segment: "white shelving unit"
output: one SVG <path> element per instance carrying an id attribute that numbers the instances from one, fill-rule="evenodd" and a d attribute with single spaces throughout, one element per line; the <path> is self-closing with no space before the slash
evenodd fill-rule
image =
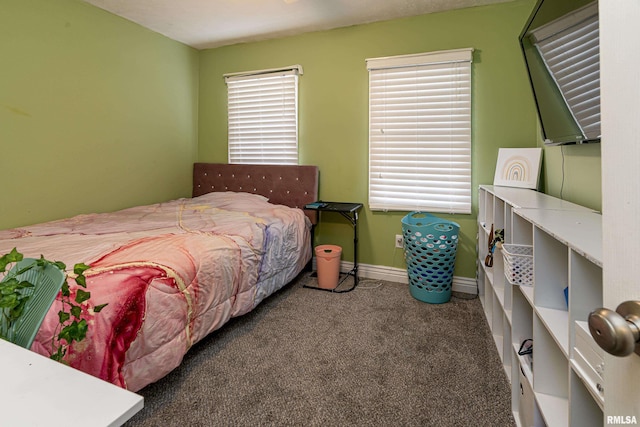
<path id="1" fill-rule="evenodd" d="M 590 311 L 602 305 L 602 234 L 601 215 L 584 207 L 531 190 L 496 186 L 479 186 L 478 239 L 478 279 L 481 302 L 505 371 L 512 385 L 512 410 L 519 426 L 601 426 L 603 422 L 602 408 L 604 400 L 600 376 L 604 369 L 600 350 L 585 330 L 585 323 Z M 505 243 L 533 246 L 533 282 L 531 286 L 513 284 L 504 276 L 505 266 L 501 249 L 495 248 L 493 267 L 485 267 L 485 258 L 488 254 L 491 228 L 505 230 Z M 525 339 L 533 339 L 533 356 L 518 355 L 518 350 Z"/>

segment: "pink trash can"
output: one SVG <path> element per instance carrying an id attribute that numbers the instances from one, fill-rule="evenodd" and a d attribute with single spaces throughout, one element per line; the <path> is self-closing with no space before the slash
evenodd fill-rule
<path id="1" fill-rule="evenodd" d="M 340 246 L 332 245 L 318 245 L 315 249 L 317 268 L 318 286 L 323 289 L 335 289 L 338 284 L 340 269 L 340 262 L 342 249 Z"/>

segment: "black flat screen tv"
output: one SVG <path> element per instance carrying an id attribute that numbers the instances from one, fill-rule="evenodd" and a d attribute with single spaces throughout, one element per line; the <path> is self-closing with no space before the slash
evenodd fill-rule
<path id="1" fill-rule="evenodd" d="M 519 38 L 531 85 L 545 142 L 548 145 L 573 144 L 600 142 L 600 101 L 598 4 L 592 0 L 538 0 Z"/>

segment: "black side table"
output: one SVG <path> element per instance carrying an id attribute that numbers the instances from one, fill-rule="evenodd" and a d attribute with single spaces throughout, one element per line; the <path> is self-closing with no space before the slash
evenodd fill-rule
<path id="1" fill-rule="evenodd" d="M 358 213 L 363 207 L 362 203 L 327 202 L 319 201 L 305 205 L 305 209 L 316 210 L 319 212 L 337 212 L 349 221 L 353 228 L 354 232 L 354 257 L 353 268 L 348 272 L 344 274 L 335 289 L 326 289 L 313 286 L 303 285 L 303 287 L 337 293 L 342 293 L 352 291 L 358 284 L 358 258 L 357 253 L 358 234 L 357 229 Z M 349 276 L 353 276 L 354 279 L 352 287 L 342 290 L 336 290 Z M 313 252 L 313 233 L 312 235 L 312 254 Z"/>

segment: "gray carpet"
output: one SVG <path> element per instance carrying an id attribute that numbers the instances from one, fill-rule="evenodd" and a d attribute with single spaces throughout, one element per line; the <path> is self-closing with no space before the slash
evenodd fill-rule
<path id="1" fill-rule="evenodd" d="M 193 347 L 185 357 L 183 364 L 166 377 L 140 391 L 145 400 L 145 408 L 128 422 L 127 426 L 508 426 L 515 425 L 511 413 L 509 387 L 478 299 L 463 299 L 466 294 L 454 295 L 450 302 L 439 305 L 427 304 L 411 298 L 407 285 L 383 281 L 361 280 L 360 286 L 351 292 L 339 294 L 303 288 L 302 283 L 315 280 L 305 273 L 243 317 L 235 319 Z"/>

